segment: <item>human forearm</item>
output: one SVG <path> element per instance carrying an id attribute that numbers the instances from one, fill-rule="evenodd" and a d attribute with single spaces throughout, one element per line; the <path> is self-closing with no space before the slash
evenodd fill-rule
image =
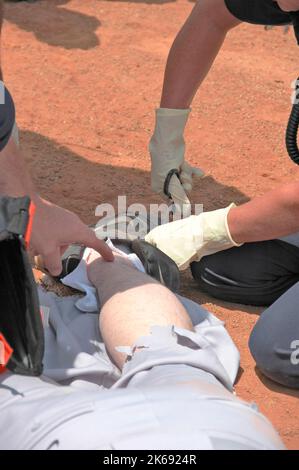
<path id="1" fill-rule="evenodd" d="M 236 208 L 232 208 L 228 214 L 228 224 L 231 235 L 235 242 L 241 243 L 268 240 L 285 236 L 299 231 L 299 182 L 287 184 L 264 195 L 253 199 L 247 203 Z"/>
<path id="2" fill-rule="evenodd" d="M 146 241 L 157 247 L 173 259 L 181 270 L 186 269 L 192 261 L 199 261 L 202 257 L 246 243 L 250 242 L 268 240 L 285 236 L 299 231 L 299 182 L 294 182 L 283 186 L 261 197 L 255 198 L 251 201 L 238 207 L 233 204 L 226 208 L 208 212 L 204 212 L 197 216 L 193 216 L 156 227 L 146 237 Z"/>
<path id="3" fill-rule="evenodd" d="M 177 36 L 171 48 L 168 58 L 165 72 L 163 89 L 160 108 L 173 108 L 184 109 L 189 107 L 197 90 L 209 71 L 222 45 L 228 30 L 236 25 L 240 22 L 230 14 L 225 5 L 223 0 L 204 0 L 196 4 L 191 14 Z"/>
<path id="4" fill-rule="evenodd" d="M 15 197 L 27 195 L 34 202 L 36 209 L 33 224 L 32 234 L 30 243 L 33 254 L 40 255 L 43 259 L 44 266 L 54 275 L 59 275 L 62 269 L 61 262 L 61 253 L 70 243 L 77 243 L 93 248 L 103 255 L 107 261 L 113 261 L 113 256 L 108 246 L 102 241 L 98 239 L 93 231 L 81 221 L 77 215 L 51 203 L 41 198 L 37 192 L 32 181 L 23 158 L 20 152 L 11 138 L 2 152 L 0 152 L 0 194 Z"/>
<path id="5" fill-rule="evenodd" d="M 150 142 L 149 148 L 151 157 L 151 184 L 153 191 L 164 197 L 170 197 L 174 204 L 181 208 L 187 216 L 191 211 L 190 201 L 187 194 L 192 188 L 193 175 L 202 176 L 204 171 L 193 167 L 185 160 L 185 153 L 184 130 L 190 111 L 189 107 L 198 88 L 208 73 L 218 53 L 228 30 L 240 23 L 226 8 L 224 0 L 203 0 L 195 4 L 192 12 L 177 36 L 171 48 L 168 58 L 165 73 L 160 108 L 156 110 L 156 117 L 155 130 Z M 178 172 L 170 178 L 167 190 L 165 193 L 165 183 L 174 169 Z"/>
<path id="6" fill-rule="evenodd" d="M 138 338 L 149 334 L 152 326 L 158 325 L 162 326 L 173 325 L 183 328 L 192 329 L 192 323 L 186 311 L 174 294 L 156 281 L 148 276 L 136 270 L 129 261 L 117 255 L 115 263 L 104 263 L 100 258 L 90 264 L 88 268 L 88 274 L 91 281 L 97 288 L 102 307 L 100 314 L 100 329 L 108 351 L 118 367 L 122 368 L 125 361 L 125 356 L 114 349 L 118 346 L 133 346 Z"/>
<path id="7" fill-rule="evenodd" d="M 22 196 L 27 195 L 33 198 L 36 196 L 36 192 L 22 155 L 15 143 L 12 137 L 11 137 L 7 145 L 0 153 L 0 194 L 4 194 L 12 196 Z"/>

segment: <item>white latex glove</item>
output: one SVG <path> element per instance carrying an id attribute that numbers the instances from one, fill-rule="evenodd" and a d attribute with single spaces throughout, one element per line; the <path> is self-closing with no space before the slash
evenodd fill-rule
<path id="1" fill-rule="evenodd" d="M 180 270 L 188 269 L 189 264 L 193 261 L 198 261 L 203 257 L 236 246 L 241 246 L 232 239 L 227 222 L 228 213 L 232 207 L 237 207 L 232 203 L 229 207 L 209 212 L 204 212 L 197 216 L 193 215 L 189 217 L 162 225 L 155 228 L 146 235 L 145 240 L 161 250 L 175 261 Z"/>
<path id="2" fill-rule="evenodd" d="M 165 180 L 170 170 L 177 169 L 180 176 L 180 181 L 176 175 L 171 178 L 169 186 L 169 193 L 171 194 L 173 202 L 181 207 L 184 205 L 191 205 L 186 192 L 192 190 L 192 175 L 203 176 L 203 171 L 190 166 L 184 159 L 185 150 L 184 131 L 191 109 L 174 109 L 160 108 L 156 110 L 156 121 L 155 130 L 149 144 L 149 149 L 152 163 L 151 180 L 153 191 L 165 196 L 164 191 L 164 186 Z"/>

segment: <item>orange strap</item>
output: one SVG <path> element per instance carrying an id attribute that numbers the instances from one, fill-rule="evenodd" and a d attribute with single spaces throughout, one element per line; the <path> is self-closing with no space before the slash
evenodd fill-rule
<path id="1" fill-rule="evenodd" d="M 26 246 L 26 248 L 28 247 L 30 242 L 32 230 L 34 216 L 36 208 L 33 202 L 31 200 L 29 208 L 29 219 L 26 231 L 24 238 Z"/>
<path id="2" fill-rule="evenodd" d="M 4 336 L 0 332 L 0 373 L 4 372 L 6 370 L 6 366 L 12 356 L 13 350 L 6 340 Z"/>

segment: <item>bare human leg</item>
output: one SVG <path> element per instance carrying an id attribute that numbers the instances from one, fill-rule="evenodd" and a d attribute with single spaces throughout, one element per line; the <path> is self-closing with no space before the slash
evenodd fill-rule
<path id="1" fill-rule="evenodd" d="M 109 354 L 118 367 L 122 368 L 126 359 L 125 355 L 114 349 L 119 346 L 133 346 L 139 337 L 148 335 L 152 326 L 162 326 L 173 325 L 193 331 L 192 323 L 185 309 L 172 292 L 147 275 L 138 271 L 126 258 L 116 255 L 114 263 L 108 263 L 99 258 L 93 261 L 89 259 L 88 272 L 89 279 L 96 286 L 102 307 L 100 314 L 100 330 Z"/>

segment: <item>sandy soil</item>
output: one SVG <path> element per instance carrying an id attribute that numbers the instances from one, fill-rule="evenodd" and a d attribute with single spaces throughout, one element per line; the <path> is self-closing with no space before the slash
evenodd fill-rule
<path id="1" fill-rule="evenodd" d="M 153 109 L 158 104 L 166 55 L 176 32 L 192 8 L 192 4 L 186 0 L 171 1 L 163 0 L 108 1 L 94 0 L 43 0 L 32 4 L 22 3 L 6 5 L 6 19 L 3 37 L 3 59 L 5 76 L 17 103 L 18 121 L 21 128 L 21 142 L 35 181 L 42 194 L 57 203 L 78 212 L 86 222 L 94 222 L 94 209 L 100 201 L 116 202 L 117 194 L 127 194 L 129 202 L 138 201 L 146 203 L 160 201 L 149 190 L 149 162 L 147 144 L 153 125 Z M 298 51 L 292 34 L 283 35 L 280 28 L 265 33 L 262 27 L 243 25 L 230 34 L 212 72 L 194 102 L 192 116 L 187 131 L 189 161 L 205 169 L 209 177 L 197 182 L 191 200 L 204 203 L 205 209 L 217 208 L 233 201 L 238 203 L 295 178 L 299 170 L 288 160 L 284 147 L 284 130 L 290 106 L 290 83 L 297 75 L 296 55 Z M 183 276 L 183 293 L 207 307 L 224 321 L 241 352 L 241 369 L 236 389 L 241 398 L 256 402 L 278 429 L 285 444 L 291 449 L 299 448 L 298 405 L 298 392 L 280 387 L 260 376 L 250 355 L 247 345 L 249 334 L 259 315 L 260 309 L 216 302 L 200 293 L 188 272 Z"/>

